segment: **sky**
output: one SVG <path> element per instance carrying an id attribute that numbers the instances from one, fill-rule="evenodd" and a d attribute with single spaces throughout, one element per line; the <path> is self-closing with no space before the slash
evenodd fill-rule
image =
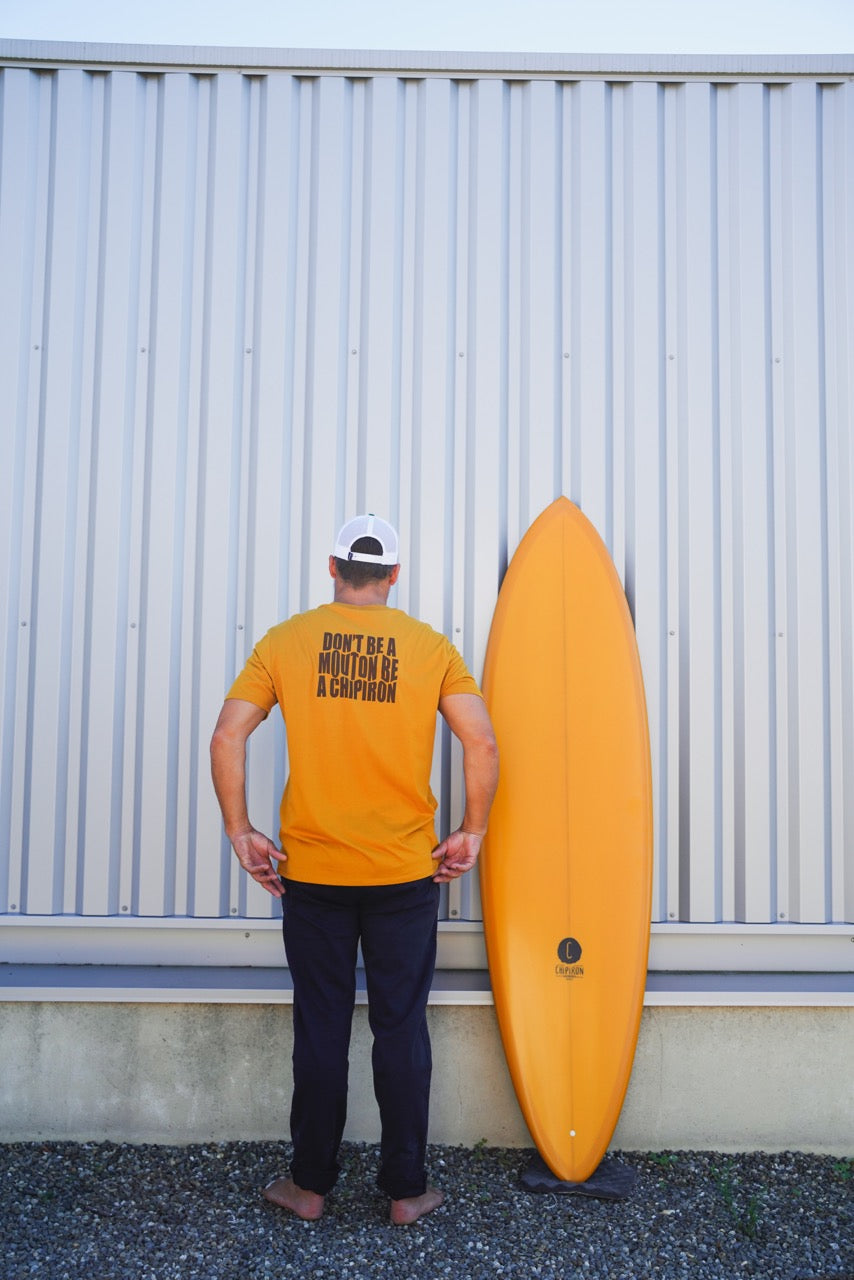
<path id="1" fill-rule="evenodd" d="M 379 49 L 502 52 L 761 54 L 812 53 L 854 53 L 854 0 L 143 0 L 0 0 L 0 39 L 303 49 Z"/>

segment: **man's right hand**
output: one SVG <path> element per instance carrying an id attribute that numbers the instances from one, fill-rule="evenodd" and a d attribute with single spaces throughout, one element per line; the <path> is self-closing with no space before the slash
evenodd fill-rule
<path id="1" fill-rule="evenodd" d="M 277 870 L 271 863 L 286 860 L 286 855 L 278 850 L 274 843 L 265 835 L 253 828 L 229 836 L 235 854 L 240 864 L 254 880 L 276 898 L 281 898 L 285 891 Z"/>
<path id="2" fill-rule="evenodd" d="M 436 873 L 433 878 L 436 883 L 446 883 L 457 878 L 468 871 L 475 865 L 483 838 L 483 833 L 467 832 L 460 829 L 450 834 L 433 852 L 432 856 L 438 863 Z"/>

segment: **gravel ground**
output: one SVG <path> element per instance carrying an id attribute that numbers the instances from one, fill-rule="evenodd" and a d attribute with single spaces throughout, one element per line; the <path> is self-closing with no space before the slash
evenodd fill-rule
<path id="1" fill-rule="evenodd" d="M 319 1224 L 304 1224 L 260 1199 L 258 1188 L 287 1169 L 289 1150 L 285 1144 L 231 1143 L 176 1148 L 106 1144 L 29 1143 L 0 1146 L 0 1209 L 2 1280 L 78 1280 L 271 1280 L 275 1278 L 425 1280 L 518 1277 L 522 1280 L 705 1278 L 761 1277 L 765 1280 L 854 1280 L 854 1160 L 798 1154 L 729 1156 L 711 1153 L 615 1154 L 639 1175 L 631 1198 L 615 1203 L 574 1196 L 524 1193 L 517 1179 L 532 1153 L 515 1149 L 430 1147 L 430 1180 L 447 1191 L 446 1205 L 411 1227 L 395 1228 L 387 1222 L 387 1202 L 375 1188 L 376 1148 L 360 1144 L 344 1144 L 342 1175 Z"/>

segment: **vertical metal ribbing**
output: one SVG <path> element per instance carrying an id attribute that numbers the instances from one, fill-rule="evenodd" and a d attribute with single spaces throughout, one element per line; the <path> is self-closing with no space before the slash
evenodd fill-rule
<path id="1" fill-rule="evenodd" d="M 364 504 L 384 511 L 401 526 L 407 565 L 396 600 L 451 636 L 479 676 L 495 595 L 508 560 L 532 519 L 561 491 L 580 503 L 609 545 L 633 607 L 647 684 L 656 800 L 656 917 L 665 920 L 845 920 L 854 909 L 850 846 L 854 743 L 851 666 L 854 595 L 851 434 L 854 91 L 851 84 L 555 81 L 271 73 L 87 71 L 3 72 L 2 165 L 0 263 L 8 297 L 0 345 L 9 439 L 0 542 L 4 579 L 0 877 L 5 909 L 32 913 L 268 916 L 271 904 L 238 876 L 223 840 L 207 776 L 206 741 L 224 689 L 255 637 L 280 617 L 328 597 L 325 559 L 336 522 Z M 274 826 L 286 756 L 284 732 L 271 723 L 251 745 L 251 797 L 260 824 Z M 433 776 L 446 828 L 463 806 L 459 750 L 444 736 Z M 455 920 L 479 913 L 472 884 L 447 895 Z"/>

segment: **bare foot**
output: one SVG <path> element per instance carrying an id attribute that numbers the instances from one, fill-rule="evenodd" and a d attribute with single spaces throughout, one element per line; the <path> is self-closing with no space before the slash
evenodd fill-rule
<path id="1" fill-rule="evenodd" d="M 324 1197 L 311 1191 L 301 1188 L 295 1184 L 292 1178 L 278 1178 L 264 1188 L 262 1194 L 267 1200 L 282 1208 L 289 1210 L 305 1221 L 316 1221 L 322 1216 L 324 1205 Z"/>
<path id="2" fill-rule="evenodd" d="M 444 1201 L 443 1192 L 429 1186 L 421 1196 L 391 1201 L 390 1216 L 391 1222 L 396 1225 L 409 1225 L 439 1207 Z"/>

